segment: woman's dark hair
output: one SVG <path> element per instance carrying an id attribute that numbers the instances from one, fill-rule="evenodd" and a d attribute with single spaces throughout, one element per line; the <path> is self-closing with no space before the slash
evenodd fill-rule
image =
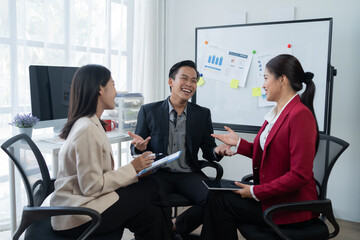
<path id="1" fill-rule="evenodd" d="M 80 118 L 86 116 L 90 117 L 94 115 L 96 111 L 100 89 L 100 85 L 105 87 L 111 77 L 111 73 L 106 67 L 99 65 L 91 64 L 80 67 L 76 72 L 73 78 L 71 86 L 70 97 L 70 101 L 68 113 L 68 118 L 67 122 L 61 132 L 59 136 L 60 138 L 65 139 L 67 138 L 72 127 L 75 122 Z M 105 123 L 104 124 L 101 120 L 103 127 Z"/>
<path id="2" fill-rule="evenodd" d="M 279 78 L 280 76 L 285 75 L 289 79 L 291 87 L 297 92 L 303 89 L 303 83 L 307 84 L 305 90 L 301 95 L 301 100 L 304 105 L 308 107 L 308 108 L 312 113 L 315 119 L 317 131 L 318 131 L 318 126 L 314 109 L 313 104 L 315 93 L 316 88 L 314 82 L 312 81 L 314 74 L 310 72 L 304 72 L 304 71 L 298 59 L 292 55 L 286 54 L 281 54 L 271 59 L 266 65 L 266 67 L 270 73 L 274 74 L 275 78 Z M 316 145 L 316 150 L 319 142 L 319 136 L 317 136 Z"/>

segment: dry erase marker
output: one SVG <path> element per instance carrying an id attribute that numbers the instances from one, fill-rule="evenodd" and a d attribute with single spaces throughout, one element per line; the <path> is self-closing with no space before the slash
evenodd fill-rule
<path id="1" fill-rule="evenodd" d="M 158 157 L 163 155 L 163 153 L 153 153 L 148 155 L 149 156 L 153 156 Z M 133 155 L 133 158 L 139 157 L 141 155 Z"/>

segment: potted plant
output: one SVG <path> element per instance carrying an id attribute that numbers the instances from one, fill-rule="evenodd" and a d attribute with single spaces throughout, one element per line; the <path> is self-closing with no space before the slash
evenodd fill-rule
<path id="1" fill-rule="evenodd" d="M 38 123 L 39 119 L 35 116 L 34 117 L 31 113 L 27 114 L 22 114 L 18 113 L 14 118 L 13 121 L 9 123 L 10 125 L 18 127 L 20 133 L 24 133 L 28 135 L 30 137 L 32 136 L 32 132 L 33 126 L 34 126 Z"/>

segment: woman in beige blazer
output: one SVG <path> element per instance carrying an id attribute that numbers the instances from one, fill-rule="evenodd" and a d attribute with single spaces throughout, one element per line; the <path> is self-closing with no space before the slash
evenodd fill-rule
<path id="1" fill-rule="evenodd" d="M 78 69 L 73 79 L 71 88 L 68 120 L 61 132 L 60 137 L 66 140 L 60 150 L 59 155 L 59 169 L 55 186 L 55 190 L 50 202 L 51 206 L 69 206 L 93 208 L 102 214 L 102 222 L 94 234 L 103 234 L 113 232 L 123 228 L 127 228 L 134 232 L 137 239 L 169 239 L 168 223 L 161 208 L 152 204 L 157 195 L 157 185 L 146 177 L 138 181 L 137 173 L 150 165 L 154 161 L 154 157 L 150 156 L 151 152 L 147 152 L 136 158 L 130 163 L 115 170 L 111 146 L 104 129 L 105 123 L 99 119 L 105 109 L 113 109 L 115 105 L 116 90 L 109 69 L 99 65 L 87 65 Z M 80 235 L 90 224 L 90 217 L 73 215 L 74 216 L 57 216 L 52 218 L 53 229 L 64 235 Z"/>

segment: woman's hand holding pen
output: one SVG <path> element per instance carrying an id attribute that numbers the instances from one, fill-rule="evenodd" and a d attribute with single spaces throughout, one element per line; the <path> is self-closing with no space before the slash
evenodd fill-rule
<path id="1" fill-rule="evenodd" d="M 153 162 L 154 162 L 155 156 L 151 151 L 147 151 L 142 154 L 134 158 L 131 163 L 135 169 L 137 173 L 144 169 L 145 168 L 150 167 Z"/>
<path id="2" fill-rule="evenodd" d="M 228 134 L 211 134 L 211 136 L 219 140 L 228 145 L 232 146 L 236 146 L 239 140 L 239 137 L 233 130 L 226 126 L 223 127 L 228 131 Z"/>
<path id="3" fill-rule="evenodd" d="M 145 139 L 145 140 L 140 136 L 129 131 L 128 133 L 130 137 L 134 138 L 133 139 L 131 143 L 132 144 L 136 147 L 135 148 L 139 150 L 140 151 L 145 151 L 147 147 L 147 145 L 151 138 L 150 136 Z"/>

